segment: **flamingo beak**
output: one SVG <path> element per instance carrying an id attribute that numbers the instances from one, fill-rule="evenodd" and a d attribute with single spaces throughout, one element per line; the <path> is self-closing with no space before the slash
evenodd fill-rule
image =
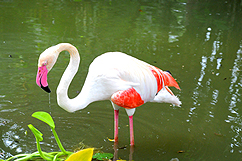
<path id="1" fill-rule="evenodd" d="M 38 86 L 42 88 L 42 89 L 48 93 L 52 92 L 51 91 L 48 86 L 47 79 L 48 69 L 47 71 L 46 65 L 44 65 L 40 67 L 39 66 L 36 78 L 36 82 Z"/>

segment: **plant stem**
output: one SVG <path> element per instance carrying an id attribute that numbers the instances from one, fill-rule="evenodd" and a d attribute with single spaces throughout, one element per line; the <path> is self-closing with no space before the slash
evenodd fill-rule
<path id="1" fill-rule="evenodd" d="M 34 156 L 31 154 L 27 154 L 26 156 L 15 160 L 16 161 L 25 161 L 30 159 Z"/>
<path id="2" fill-rule="evenodd" d="M 37 143 L 37 148 L 40 156 L 45 160 L 50 160 L 51 161 L 52 159 L 48 157 L 46 157 L 43 153 L 41 149 L 39 140 L 36 138 L 36 143 L 37 141 L 36 145 Z"/>
<path id="3" fill-rule="evenodd" d="M 69 152 L 67 152 L 63 147 L 57 134 L 54 128 L 51 127 L 53 134 L 58 145 L 60 149 L 63 153 L 68 155 L 69 154 L 71 153 Z"/>
<path id="4" fill-rule="evenodd" d="M 7 159 L 6 161 L 9 161 L 15 158 L 22 157 L 24 157 L 28 155 L 29 154 L 20 154 L 13 156 Z"/>
<path id="5" fill-rule="evenodd" d="M 60 152 L 54 156 L 53 161 L 58 161 L 59 158 L 57 157 L 60 157 L 62 155 L 67 155 L 65 153 L 61 152 Z"/>

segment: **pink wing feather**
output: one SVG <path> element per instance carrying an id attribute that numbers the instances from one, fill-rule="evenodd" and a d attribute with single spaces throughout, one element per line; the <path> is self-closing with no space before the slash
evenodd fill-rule
<path id="1" fill-rule="evenodd" d="M 111 98 L 112 102 L 119 106 L 129 109 L 135 108 L 143 104 L 144 104 L 144 102 L 141 97 L 139 93 L 133 88 L 129 88 L 129 89 L 123 91 L 119 91 L 114 93 Z"/>
<path id="2" fill-rule="evenodd" d="M 159 92 L 163 87 L 163 83 L 164 81 L 164 85 L 167 86 L 172 86 L 180 90 L 180 88 L 176 81 L 171 75 L 170 73 L 163 71 L 156 67 L 152 66 L 151 65 L 150 69 L 154 76 L 155 76 L 157 83 L 157 92 Z"/>

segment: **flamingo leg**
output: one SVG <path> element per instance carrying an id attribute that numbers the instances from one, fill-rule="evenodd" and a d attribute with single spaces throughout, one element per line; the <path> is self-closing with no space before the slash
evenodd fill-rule
<path id="1" fill-rule="evenodd" d="M 133 115 L 131 116 L 129 116 L 129 120 L 130 132 L 130 145 L 133 146 L 134 146 L 134 137 L 133 124 Z"/>
<path id="2" fill-rule="evenodd" d="M 118 124 L 119 110 L 114 110 L 114 141 L 117 142 L 118 142 Z"/>

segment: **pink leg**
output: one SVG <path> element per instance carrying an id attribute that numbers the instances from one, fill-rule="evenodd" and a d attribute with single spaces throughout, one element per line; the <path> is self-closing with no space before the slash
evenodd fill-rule
<path id="1" fill-rule="evenodd" d="M 133 124 L 133 116 L 129 116 L 129 120 L 130 132 L 130 145 L 133 146 L 134 146 L 134 137 Z"/>
<path id="2" fill-rule="evenodd" d="M 117 142 L 118 142 L 118 122 L 119 110 L 114 110 L 114 141 Z"/>

